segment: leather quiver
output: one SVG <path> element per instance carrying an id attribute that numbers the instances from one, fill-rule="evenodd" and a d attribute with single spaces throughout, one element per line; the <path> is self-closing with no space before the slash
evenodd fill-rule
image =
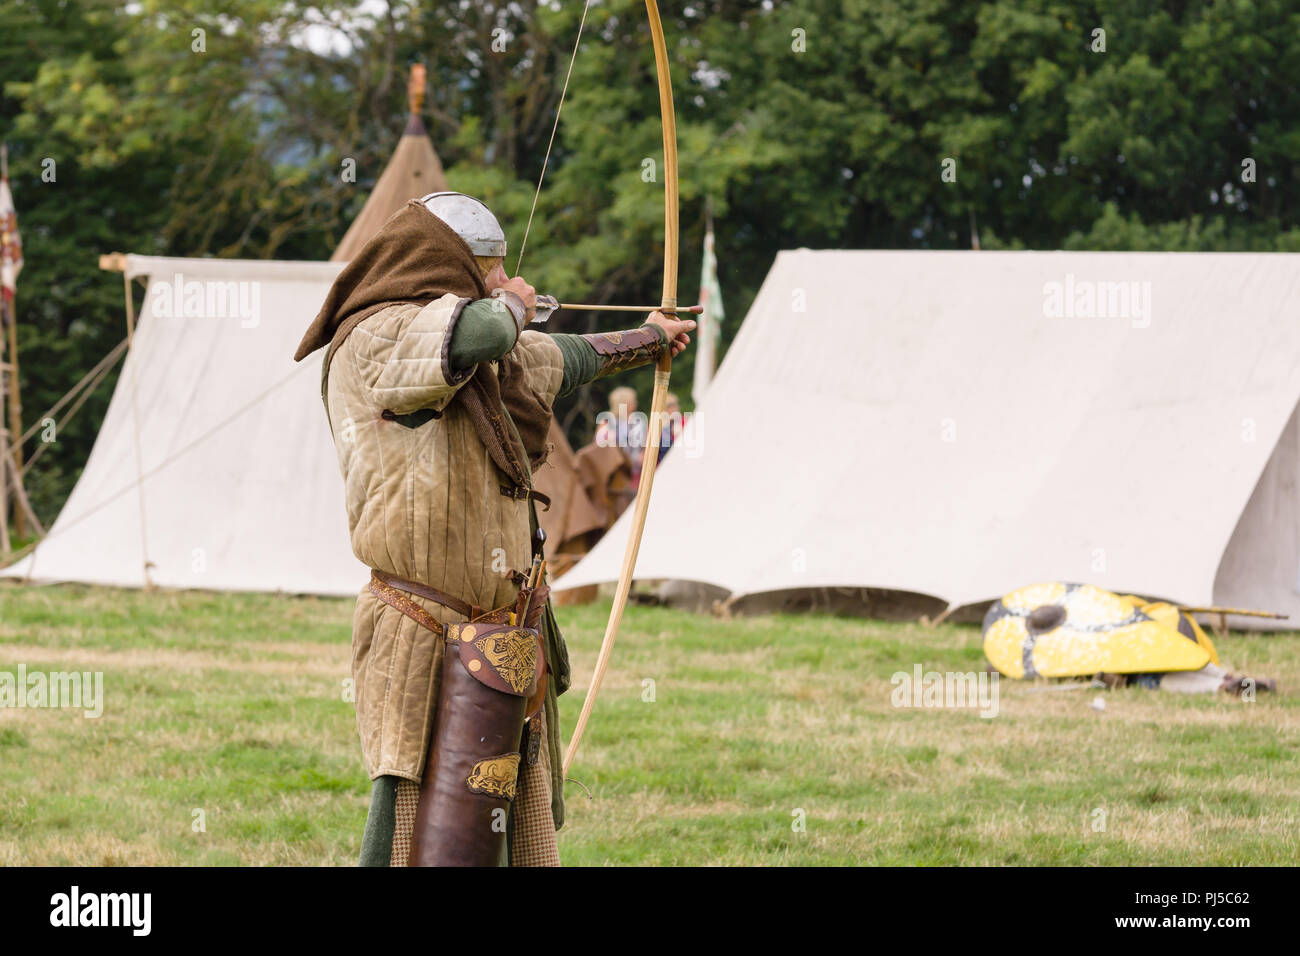
<path id="1" fill-rule="evenodd" d="M 414 866 L 497 866 L 505 861 L 508 810 L 517 793 L 527 704 L 545 673 L 538 631 L 513 625 L 471 622 L 447 625 L 438 705 L 417 807 L 410 862 Z"/>

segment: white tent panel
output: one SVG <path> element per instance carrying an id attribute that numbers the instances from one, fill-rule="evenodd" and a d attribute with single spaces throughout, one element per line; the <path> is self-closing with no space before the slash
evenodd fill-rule
<path id="1" fill-rule="evenodd" d="M 1234 597 L 1214 589 L 1220 560 L 1300 394 L 1300 256 L 1275 254 L 798 251 L 780 253 L 698 414 L 698 446 L 673 449 L 657 477 L 638 565 L 638 578 L 704 581 L 740 595 L 829 586 L 886 588 L 932 595 L 960 607 L 1038 580 L 1059 578 L 1201 604 Z M 568 588 L 617 579 L 631 508 L 596 548 L 556 584 Z M 1274 577 L 1287 583 L 1249 594 L 1253 603 L 1300 614 L 1295 562 Z M 1114 314 L 1087 315 L 1090 295 Z M 1262 523 L 1253 534 L 1297 534 Z M 1266 540 L 1247 540 L 1245 551 L 1271 546 Z"/>
<path id="2" fill-rule="evenodd" d="M 49 534 L 30 557 L 3 572 L 4 576 L 137 587 L 144 585 L 147 560 L 149 581 L 167 587 L 354 595 L 367 579 L 366 569 L 351 555 L 339 465 L 320 397 L 320 353 L 296 366 L 291 355 L 343 264 L 128 257 L 128 274 L 150 277 L 134 340 L 87 466 Z"/>
<path id="3" fill-rule="evenodd" d="M 1215 582 L 1216 603 L 1230 606 L 1273 610 L 1291 615 L 1290 627 L 1296 627 L 1300 616 L 1300 525 L 1300 414 L 1293 413 L 1255 490 L 1229 542 Z M 1242 440 L 1253 440 L 1248 421 L 1243 429 Z M 1290 596 L 1289 604 L 1283 602 L 1282 595 Z"/>

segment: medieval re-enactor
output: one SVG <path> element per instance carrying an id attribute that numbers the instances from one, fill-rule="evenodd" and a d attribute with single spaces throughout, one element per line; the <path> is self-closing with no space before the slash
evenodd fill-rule
<path id="1" fill-rule="evenodd" d="M 530 474 L 547 456 L 546 440 L 553 399 L 594 378 L 653 362 L 666 347 L 680 353 L 694 324 L 654 312 L 638 330 L 594 335 L 552 335 L 526 328 L 535 313 L 535 292 L 522 278 L 504 275 L 505 236 L 485 205 L 458 193 L 436 193 L 407 203 L 340 274 L 295 355 L 297 360 L 326 347 L 321 389 L 343 472 L 352 547 L 373 574 L 357 599 L 353 629 L 355 704 L 366 770 L 375 783 L 360 856 L 363 865 L 559 865 L 555 837 L 564 815 L 556 699 L 570 685 L 568 655 L 535 565 L 543 550 Z"/>

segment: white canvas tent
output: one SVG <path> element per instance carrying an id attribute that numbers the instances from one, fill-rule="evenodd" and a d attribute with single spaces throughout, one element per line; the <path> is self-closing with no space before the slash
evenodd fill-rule
<path id="1" fill-rule="evenodd" d="M 638 564 L 638 578 L 696 582 L 757 603 L 808 589 L 869 588 L 911 597 L 937 608 L 973 605 L 1038 580 L 1062 579 L 1197 604 L 1219 603 L 1285 612 L 1300 621 L 1300 422 L 1300 256 L 1279 254 L 798 251 L 780 253 L 699 412 L 695 447 L 674 448 L 657 477 Z M 617 579 L 627 533 L 627 515 L 556 587 L 569 588 Z"/>
<path id="2" fill-rule="evenodd" d="M 149 282 L 135 338 L 86 467 L 48 535 L 27 558 L 1 572 L 4 576 L 137 587 L 147 584 L 203 589 L 356 594 L 368 576 L 350 549 L 339 465 L 320 397 L 321 352 L 296 365 L 291 356 L 343 263 L 125 257 L 128 277 L 148 276 Z"/>

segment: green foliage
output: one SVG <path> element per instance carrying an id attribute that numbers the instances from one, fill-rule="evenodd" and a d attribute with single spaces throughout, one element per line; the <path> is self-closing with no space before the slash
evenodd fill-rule
<path id="1" fill-rule="evenodd" d="M 800 0 L 773 5 L 709 0 L 665 7 L 682 169 L 680 299 L 696 296 L 706 199 L 712 201 L 730 341 L 778 250 L 793 247 L 969 248 L 976 232 L 984 248 L 1296 250 L 1300 143 L 1300 9 L 1288 0 L 1193 0 L 1177 4 L 1048 0 Z M 28 254 L 19 302 L 27 421 L 48 406 L 123 335 L 120 288 L 95 267 L 100 252 L 324 259 L 360 209 L 403 124 L 406 64 L 420 59 L 430 70 L 426 122 L 454 187 L 480 194 L 499 211 L 517 251 L 524 236 L 582 5 L 396 2 L 358 13 L 356 3 L 186 0 L 14 0 L 0 8 L 0 133 L 11 145 L 13 182 Z M 662 265 L 662 150 L 653 59 L 641 0 L 612 0 L 591 7 L 524 258 L 523 272 L 537 287 L 573 300 L 657 302 Z M 51 517 L 84 461 L 113 383 L 110 378 L 30 476 L 40 512 Z M 559 411 L 575 439 L 585 440 L 604 395 L 588 389 Z M 554 326 L 563 332 L 612 327 L 617 318 L 562 314 Z M 694 352 L 678 360 L 678 383 L 690 381 Z M 345 158 L 363 172 L 355 184 L 339 176 Z M 45 159 L 56 160 L 57 182 L 40 179 Z M 940 178 L 945 159 L 955 162 L 955 182 Z"/>

